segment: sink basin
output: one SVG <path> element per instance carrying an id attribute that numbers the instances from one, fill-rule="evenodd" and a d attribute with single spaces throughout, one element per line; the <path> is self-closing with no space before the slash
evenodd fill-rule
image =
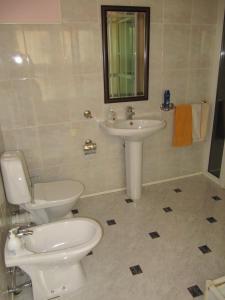
<path id="1" fill-rule="evenodd" d="M 152 135 L 158 131 L 166 126 L 166 122 L 162 120 L 148 119 L 144 119 L 122 120 L 119 119 L 114 121 L 104 121 L 100 123 L 100 127 L 109 135 L 121 137 L 125 140 L 125 155 L 126 177 L 126 183 L 127 197 L 134 200 L 137 200 L 141 198 L 142 184 L 142 160 L 143 156 L 142 154 L 143 140 L 148 137 Z"/>
<path id="2" fill-rule="evenodd" d="M 140 141 L 153 134 L 160 129 L 165 127 L 166 123 L 166 122 L 162 120 L 144 119 L 135 119 L 133 120 L 125 120 L 105 121 L 101 122 L 100 125 L 103 130 L 110 135 L 117 136 L 124 138 L 125 140 L 136 141 Z"/>

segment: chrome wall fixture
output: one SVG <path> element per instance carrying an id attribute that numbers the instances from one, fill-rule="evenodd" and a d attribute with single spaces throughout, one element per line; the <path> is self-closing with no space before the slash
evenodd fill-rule
<path id="1" fill-rule="evenodd" d="M 175 108 L 174 104 L 172 103 L 169 104 L 169 106 L 166 106 L 163 102 L 160 107 L 161 110 L 164 111 L 169 111 Z"/>
<path id="2" fill-rule="evenodd" d="M 85 142 L 85 144 L 83 146 L 83 150 L 85 155 L 92 154 L 96 153 L 97 147 L 96 143 L 94 143 L 91 139 L 87 139 Z"/>
<path id="3" fill-rule="evenodd" d="M 93 118 L 92 114 L 90 110 L 85 110 L 83 116 L 84 114 L 84 117 L 88 119 Z"/>
<path id="4" fill-rule="evenodd" d="M 7 272 L 9 275 L 9 281 L 10 281 L 8 289 L 4 291 L 0 291 L 0 294 L 4 295 L 8 294 L 12 294 L 16 296 L 16 295 L 20 294 L 23 290 L 24 289 L 32 286 L 32 284 L 31 280 L 26 281 L 23 283 L 17 284 L 17 276 L 23 276 L 24 273 L 20 268 L 16 267 L 9 267 L 11 268 L 7 268 Z M 14 297 L 11 298 L 14 299 Z"/>

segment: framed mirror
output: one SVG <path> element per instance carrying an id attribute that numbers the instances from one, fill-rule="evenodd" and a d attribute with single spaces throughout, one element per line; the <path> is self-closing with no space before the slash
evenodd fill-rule
<path id="1" fill-rule="evenodd" d="M 102 24 L 103 65 L 104 69 L 104 95 L 105 103 L 110 103 L 134 101 L 148 100 L 149 72 L 149 46 L 150 24 L 150 7 L 114 6 L 107 5 L 105 6 L 101 6 Z"/>

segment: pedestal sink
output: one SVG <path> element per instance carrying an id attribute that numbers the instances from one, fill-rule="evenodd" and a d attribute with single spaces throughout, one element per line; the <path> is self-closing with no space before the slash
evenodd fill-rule
<path id="1" fill-rule="evenodd" d="M 126 180 L 127 196 L 133 200 L 137 200 L 141 198 L 142 180 L 142 153 L 143 143 L 144 139 L 150 136 L 159 130 L 166 126 L 166 122 L 162 120 L 143 119 L 125 120 L 118 120 L 112 121 L 106 121 L 100 122 L 100 126 L 107 134 L 120 137 L 125 140 Z"/>

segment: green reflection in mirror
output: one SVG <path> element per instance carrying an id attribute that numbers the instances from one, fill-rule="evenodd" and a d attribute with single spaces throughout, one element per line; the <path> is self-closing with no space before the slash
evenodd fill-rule
<path id="1" fill-rule="evenodd" d="M 109 87 L 109 94 L 110 98 L 132 97 L 133 96 L 144 95 L 144 58 L 145 36 L 145 14 L 141 12 L 111 12 L 107 12 L 107 26 L 108 48 L 108 60 L 109 69 L 108 67 Z"/>

